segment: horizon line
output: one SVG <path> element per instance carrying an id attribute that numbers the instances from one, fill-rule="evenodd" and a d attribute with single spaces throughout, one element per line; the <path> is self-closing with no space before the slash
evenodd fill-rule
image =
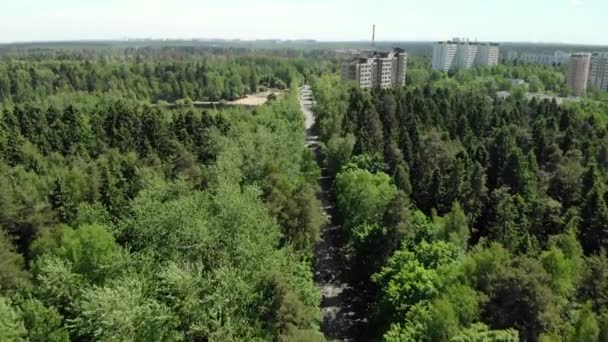
<path id="1" fill-rule="evenodd" d="M 94 38 L 72 39 L 25 40 L 9 41 L 0 41 L 0 46 L 7 45 L 41 44 L 56 43 L 93 43 L 116 42 L 193 42 L 262 42 L 267 41 L 286 42 L 303 42 L 327 44 L 328 43 L 371 43 L 371 41 L 365 39 L 357 40 L 329 40 L 309 38 L 256 38 L 252 39 L 238 38 L 175 38 L 155 38 L 133 37 L 125 38 Z M 608 47 L 608 44 L 577 43 L 553 41 L 527 41 L 505 40 L 475 40 L 471 42 L 488 42 L 512 44 L 531 44 L 554 45 L 584 46 L 601 47 Z M 377 43 L 433 43 L 438 42 L 449 41 L 452 39 L 438 40 L 416 39 L 411 40 L 391 39 L 376 40 Z"/>

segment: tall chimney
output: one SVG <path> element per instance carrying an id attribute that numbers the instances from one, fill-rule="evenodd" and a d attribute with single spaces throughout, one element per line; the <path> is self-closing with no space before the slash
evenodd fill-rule
<path id="1" fill-rule="evenodd" d="M 376 26 L 377 25 L 373 24 L 372 42 L 372 49 L 376 48 L 375 47 L 375 32 Z"/>

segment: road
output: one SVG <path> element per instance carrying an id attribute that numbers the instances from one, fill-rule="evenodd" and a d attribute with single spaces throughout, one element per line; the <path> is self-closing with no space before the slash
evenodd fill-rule
<path id="1" fill-rule="evenodd" d="M 306 142 L 307 146 L 313 151 L 322 170 L 322 176 L 319 180 L 321 190 L 318 195 L 329 223 L 322 231 L 320 239 L 315 248 L 315 283 L 323 297 L 322 303 L 323 319 L 322 330 L 328 340 L 333 341 L 356 341 L 358 326 L 363 320 L 357 318 L 355 307 L 356 300 L 355 295 L 356 291 L 345 281 L 345 275 L 349 270 L 344 259 L 345 252 L 344 247 L 340 240 L 340 233 L 341 227 L 335 223 L 333 219 L 335 210 L 332 199 L 332 181 L 326 174 L 326 170 L 323 166 L 323 161 L 319 151 L 319 139 L 314 133 L 315 116 L 313 110 L 314 100 L 310 86 L 305 86 L 300 89 L 300 105 L 303 112 L 307 137 Z"/>

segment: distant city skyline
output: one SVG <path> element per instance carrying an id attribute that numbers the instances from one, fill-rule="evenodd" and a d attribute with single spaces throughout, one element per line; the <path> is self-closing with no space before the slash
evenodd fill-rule
<path id="1" fill-rule="evenodd" d="M 487 0 L 380 0 L 373 2 L 358 0 L 232 0 L 215 1 L 195 0 L 21 0 L 3 2 L 0 14 L 0 43 L 44 41 L 93 40 L 116 40 L 141 38 L 160 39 L 312 39 L 320 41 L 370 41 L 372 23 L 377 25 L 376 40 L 381 41 L 436 41 L 460 37 L 483 41 L 510 42 L 535 42 L 592 45 L 608 45 L 608 25 L 600 25 L 608 12 L 608 0 L 513 0 L 509 1 Z"/>

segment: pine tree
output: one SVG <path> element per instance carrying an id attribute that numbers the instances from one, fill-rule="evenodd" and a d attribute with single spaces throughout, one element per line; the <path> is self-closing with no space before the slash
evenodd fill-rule
<path id="1" fill-rule="evenodd" d="M 400 164 L 396 169 L 394 176 L 394 180 L 396 185 L 398 189 L 402 191 L 408 196 L 410 196 L 412 192 L 412 188 L 410 180 L 409 168 L 404 164 Z"/>
<path id="2" fill-rule="evenodd" d="M 600 330 L 598 322 L 593 312 L 590 304 L 585 304 L 581 310 L 579 314 L 579 318 L 575 325 L 575 330 L 571 339 L 572 341 L 583 342 L 594 342 L 598 341 Z"/>
<path id="3" fill-rule="evenodd" d="M 597 251 L 601 248 L 606 248 L 608 241 L 608 207 L 605 200 L 606 190 L 606 186 L 595 166 L 591 166 L 585 176 L 583 186 L 586 195 L 581 208 L 582 225 L 580 235 L 581 243 L 586 253 L 592 253 Z"/>
<path id="4" fill-rule="evenodd" d="M 56 179 L 53 184 L 51 191 L 49 195 L 49 201 L 53 210 L 56 214 L 60 221 L 66 223 L 70 224 L 76 216 L 77 209 L 77 205 L 71 197 L 72 197 L 63 184 L 61 180 Z"/>
<path id="5" fill-rule="evenodd" d="M 486 179 L 485 171 L 479 162 L 476 161 L 469 179 L 469 192 L 466 197 L 465 208 L 474 223 L 481 215 L 488 201 L 488 189 L 486 185 L 487 180 Z"/>
<path id="6" fill-rule="evenodd" d="M 451 242 L 463 249 L 466 250 L 470 234 L 467 219 L 459 203 L 458 202 L 454 202 L 451 210 L 445 219 L 442 229 L 442 238 L 447 241 Z"/>

